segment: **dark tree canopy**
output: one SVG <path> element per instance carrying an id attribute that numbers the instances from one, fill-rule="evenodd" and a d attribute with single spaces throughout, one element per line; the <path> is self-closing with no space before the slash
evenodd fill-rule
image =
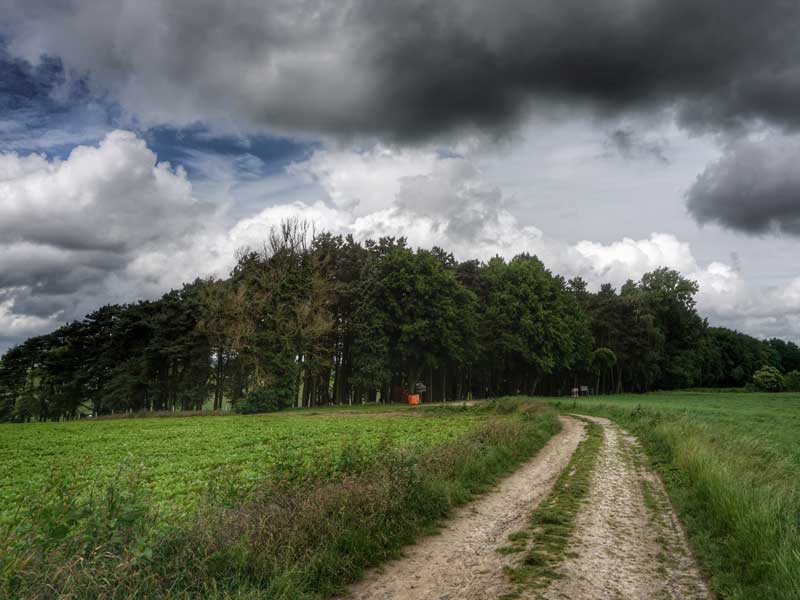
<path id="1" fill-rule="evenodd" d="M 334 403 L 401 400 L 404 393 L 423 383 L 428 402 L 512 394 L 567 395 L 574 386 L 586 384 L 600 393 L 633 392 L 701 386 L 745 386 L 758 371 L 760 380 L 800 372 L 800 348 L 794 343 L 776 339 L 764 341 L 728 329 L 711 327 L 695 312 L 696 283 L 667 268 L 657 269 L 617 290 L 607 283 L 594 293 L 580 277 L 567 281 L 551 273 L 537 257 L 524 254 L 507 261 L 497 256 L 485 263 L 475 260 L 459 262 L 444 249 L 411 249 L 402 237 L 363 242 L 327 233 L 314 235 L 305 223 L 293 221 L 273 230 L 262 248 L 242 251 L 228 279 L 197 280 L 154 301 L 104 307 L 49 334 L 31 338 L 0 357 L 0 421 L 67 419 L 87 414 L 236 408 L 244 413 Z"/>

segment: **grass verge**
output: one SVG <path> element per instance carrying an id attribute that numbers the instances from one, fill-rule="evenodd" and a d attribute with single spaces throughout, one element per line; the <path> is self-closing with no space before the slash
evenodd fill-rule
<path id="1" fill-rule="evenodd" d="M 168 524 L 157 517 L 137 469 L 122 468 L 114 481 L 92 495 L 75 486 L 68 475 L 55 476 L 49 488 L 20 511 L 14 523 L 0 532 L 0 598 L 220 598 L 319 599 L 339 592 L 366 569 L 392 557 L 417 536 L 434 528 L 453 508 L 486 489 L 541 448 L 560 427 L 555 411 L 539 404 L 510 399 L 475 410 L 497 412 L 478 429 L 454 441 L 419 453 L 389 446 L 367 453 L 358 447 L 346 447 L 334 461 L 335 467 L 328 475 L 311 475 L 289 467 L 244 497 L 221 476 L 191 522 Z"/>
<path id="2" fill-rule="evenodd" d="M 586 437 L 581 441 L 567 466 L 561 474 L 550 494 L 533 512 L 527 529 L 511 535 L 509 545 L 499 549 L 500 553 L 522 553 L 519 564 L 506 570 L 518 590 L 505 598 L 517 598 L 523 589 L 531 590 L 542 589 L 559 576 L 556 568 L 566 555 L 569 540 L 574 527 L 576 517 L 588 493 L 591 477 L 603 438 L 602 426 L 586 420 Z"/>
<path id="3" fill-rule="evenodd" d="M 638 437 L 649 457 L 653 467 L 661 476 L 674 506 L 685 524 L 690 541 L 710 579 L 711 586 L 719 597 L 734 600 L 769 598 L 773 600 L 796 600 L 800 595 L 800 498 L 796 481 L 786 476 L 787 465 L 776 461 L 764 461 L 765 452 L 761 447 L 770 441 L 746 435 L 746 418 L 732 428 L 720 421 L 701 419 L 691 410 L 674 411 L 646 407 L 646 397 L 640 406 L 615 406 L 612 398 L 608 401 L 564 403 L 566 410 L 609 417 Z"/>

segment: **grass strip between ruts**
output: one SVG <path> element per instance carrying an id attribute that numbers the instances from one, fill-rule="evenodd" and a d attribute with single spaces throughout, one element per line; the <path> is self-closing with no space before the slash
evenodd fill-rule
<path id="1" fill-rule="evenodd" d="M 596 423 L 586 420 L 586 437 L 581 441 L 568 464 L 561 474 L 549 496 L 533 511 L 527 528 L 509 536 L 510 544 L 499 549 L 502 553 L 519 553 L 523 555 L 516 566 L 508 567 L 506 571 L 517 590 L 503 597 L 508 600 L 519 597 L 523 590 L 533 590 L 545 588 L 553 580 L 559 577 L 557 566 L 567 555 L 568 545 L 575 523 L 576 517 L 588 494 L 592 474 L 603 439 L 603 428 Z"/>

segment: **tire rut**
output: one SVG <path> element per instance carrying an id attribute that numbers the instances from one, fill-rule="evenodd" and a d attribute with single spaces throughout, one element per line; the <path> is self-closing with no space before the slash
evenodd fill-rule
<path id="1" fill-rule="evenodd" d="M 603 426 L 604 441 L 596 463 L 587 499 L 577 516 L 573 535 L 568 546 L 567 558 L 558 567 L 559 577 L 548 588 L 531 596 L 548 600 L 593 600 L 610 599 L 643 600 L 657 599 L 690 600 L 712 598 L 707 585 L 691 553 L 683 531 L 659 478 L 646 467 L 637 441 L 609 420 L 595 417 L 585 417 Z"/>
<path id="2" fill-rule="evenodd" d="M 485 600 L 496 598 L 513 590 L 502 569 L 514 559 L 495 550 L 505 544 L 508 536 L 522 527 L 533 509 L 550 491 L 584 434 L 584 424 L 570 417 L 560 417 L 562 428 L 536 455 L 499 484 L 495 489 L 456 511 L 455 515 L 445 523 L 441 531 L 407 548 L 403 557 L 368 573 L 364 580 L 351 587 L 348 594 L 342 597 L 351 600 L 466 600 L 478 598 Z"/>

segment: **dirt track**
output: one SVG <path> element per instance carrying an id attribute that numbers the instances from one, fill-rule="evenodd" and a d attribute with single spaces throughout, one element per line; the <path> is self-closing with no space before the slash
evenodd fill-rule
<path id="1" fill-rule="evenodd" d="M 604 439 L 592 476 L 588 498 L 578 514 L 565 558 L 557 568 L 559 575 L 545 590 L 515 590 L 502 569 L 519 558 L 496 550 L 507 543 L 508 535 L 525 528 L 532 509 L 547 495 L 585 433 L 582 422 L 562 417 L 563 429 L 533 458 L 489 493 L 458 511 L 440 532 L 407 549 L 404 557 L 368 574 L 366 579 L 352 587 L 346 598 L 354 600 L 494 600 L 509 592 L 521 591 L 521 597 L 551 600 L 706 600 L 712 597 L 686 542 L 685 536 L 659 479 L 645 466 L 636 440 L 606 419 L 591 418 L 603 427 Z"/>
<path id="2" fill-rule="evenodd" d="M 636 440 L 607 419 L 591 418 L 604 427 L 604 441 L 595 468 L 587 501 L 577 516 L 573 537 L 568 548 L 569 556 L 559 567 L 561 578 L 553 582 L 543 595 L 548 600 L 591 600 L 610 599 L 643 600 L 658 599 L 691 600 L 711 598 L 708 589 L 690 552 L 681 527 L 659 479 L 644 466 Z"/>
<path id="3" fill-rule="evenodd" d="M 496 489 L 458 511 L 440 532 L 407 549 L 404 557 L 368 574 L 365 580 L 354 586 L 347 598 L 358 600 L 442 600 L 493 599 L 512 590 L 502 568 L 513 559 L 496 551 L 497 547 L 504 545 L 508 536 L 523 527 L 532 508 L 549 492 L 583 435 L 583 425 L 574 419 L 562 418 L 563 429 L 537 455 L 500 483 Z"/>

